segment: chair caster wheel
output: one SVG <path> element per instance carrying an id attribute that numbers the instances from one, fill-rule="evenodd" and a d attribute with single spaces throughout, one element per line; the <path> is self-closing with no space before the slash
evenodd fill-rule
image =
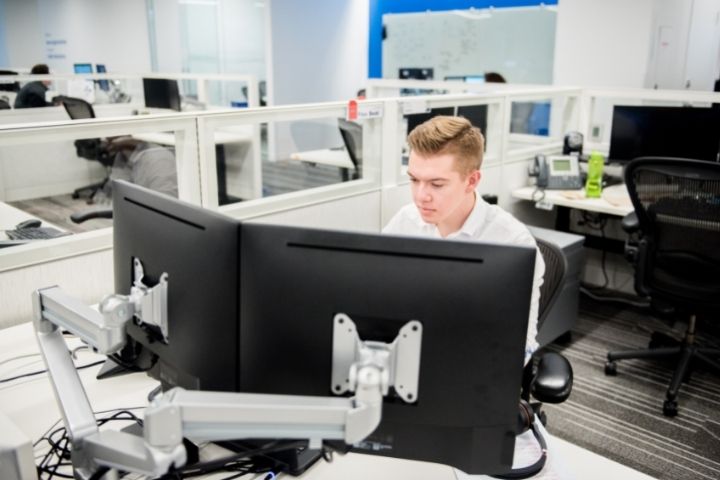
<path id="1" fill-rule="evenodd" d="M 617 373 L 616 361 L 606 361 L 604 370 L 606 375 L 611 376 L 615 376 Z"/>
<path id="2" fill-rule="evenodd" d="M 665 400 L 663 404 L 663 414 L 668 417 L 673 417 L 677 415 L 678 413 L 678 406 L 676 401 L 670 400 Z"/>

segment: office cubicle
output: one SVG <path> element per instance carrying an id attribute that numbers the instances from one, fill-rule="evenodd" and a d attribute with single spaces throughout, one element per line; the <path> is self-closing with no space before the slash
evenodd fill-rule
<path id="1" fill-rule="evenodd" d="M 95 105 L 106 104 L 131 104 L 133 108 L 142 110 L 145 106 L 144 101 L 143 78 L 156 79 L 168 79 L 177 81 L 185 110 L 194 110 L 217 107 L 254 107 L 260 105 L 260 91 L 258 79 L 254 75 L 238 74 L 226 74 L 156 73 L 130 74 L 120 73 L 57 74 L 41 75 L 13 75 L 12 80 L 23 84 L 33 81 L 50 81 L 50 95 L 63 95 L 83 98 Z"/>
<path id="2" fill-rule="evenodd" d="M 341 178 L 344 166 L 333 163 L 345 153 L 338 120 L 346 118 L 347 104 L 343 102 L 309 105 L 242 109 L 117 118 L 103 118 L 72 123 L 68 121 L 40 124 L 32 126 L 0 127 L 0 155 L 4 148 L 34 145 L 51 145 L 55 142 L 72 143 L 75 139 L 124 135 L 169 134 L 175 143 L 179 197 L 235 217 L 259 221 L 371 231 L 377 231 L 409 198 L 409 185 L 403 161 L 407 125 L 406 114 L 420 110 L 485 106 L 487 110 L 486 134 L 488 146 L 479 192 L 498 195 L 500 205 L 524 219 L 539 213 L 529 203 L 512 200 L 511 191 L 528 183 L 527 168 L 536 153 L 556 153 L 561 151 L 563 134 L 570 129 L 587 132 L 591 124 L 592 99 L 601 95 L 622 95 L 622 91 L 603 91 L 568 88 L 500 86 L 497 91 L 368 99 L 363 103 L 379 113 L 378 117 L 359 121 L 363 147 L 363 169 L 358 177 Z M 111 247 L 111 232 L 106 228 L 32 245 L 0 250 L 0 286 L 6 291 L 17 291 L 17 312 L 30 306 L 22 297 L 24 290 L 46 284 L 51 271 L 58 276 L 78 265 L 96 265 L 89 296 L 96 300 L 110 288 L 111 262 L 107 254 Z M 260 192 L 257 196 L 221 205 L 218 181 L 216 141 L 218 137 L 237 134 L 244 129 L 256 132 L 249 141 L 257 146 L 259 161 L 251 166 L 227 164 L 226 178 L 229 191 L 242 195 L 239 184 Z M 560 105 L 552 119 L 549 136 L 524 138 L 511 132 L 509 114 L 513 101 L 532 101 L 545 98 Z M 263 172 L 269 166 L 279 171 L 299 172 L 316 182 L 318 169 L 334 170 L 333 180 L 314 184 L 290 191 L 264 192 Z M 659 98 L 657 91 L 630 91 L 626 97 L 651 101 L 691 101 L 720 103 L 720 94 L 699 94 L 692 92 L 670 92 Z M 292 132 L 296 123 L 300 130 L 318 128 L 320 143 L 301 145 L 294 141 Z M 270 139 L 269 125 L 287 127 L 288 137 Z M 40 164 L 37 178 L 54 179 Z M 63 282 L 88 281 L 83 275 L 74 278 L 62 275 Z M 8 175 L 0 176 L 0 191 L 7 190 Z M 22 171 L 22 159 L 16 158 L 14 167 Z M 307 152 L 319 152 L 324 155 L 307 157 Z M 99 262 L 88 262 L 95 255 Z M 87 165 L 86 160 L 74 159 Z"/>
<path id="3" fill-rule="evenodd" d="M 682 90 L 654 90 L 611 88 L 604 88 L 583 89 L 583 100 L 580 131 L 584 134 L 587 146 L 606 155 L 609 153 L 612 127 L 613 111 L 614 106 L 656 106 L 679 107 L 695 107 L 706 108 L 720 104 L 720 94 L 715 92 L 706 92 Z"/>
<path id="4" fill-rule="evenodd" d="M 513 100 L 547 96 L 547 92 L 505 91 L 499 93 L 455 94 L 368 100 L 363 104 L 383 113 L 379 117 L 356 122 L 345 122 L 347 106 L 344 102 L 313 105 L 179 113 L 172 114 L 44 123 L 28 127 L 0 127 L 0 158 L 4 162 L 6 174 L 0 180 L 0 200 L 22 207 L 40 197 L 68 196 L 74 188 L 103 178 L 106 173 L 100 164 L 74 155 L 73 144 L 77 139 L 127 137 L 171 150 L 175 156 L 179 197 L 233 214 L 255 216 L 292 207 L 300 202 L 317 203 L 338 195 L 349 195 L 357 188 L 383 189 L 388 196 L 399 186 L 397 201 L 387 201 L 378 221 L 382 224 L 406 198 L 407 178 L 403 161 L 406 157 L 407 114 L 424 110 L 451 110 L 455 113 L 482 111 L 485 115 L 487 147 L 484 166 L 483 192 L 496 194 L 505 202 L 508 183 L 515 186 L 525 181 L 526 162 L 536 153 L 560 150 L 561 136 L 553 136 L 539 144 L 521 143 L 518 149 L 509 130 L 508 110 Z M 564 102 L 568 109 L 575 104 L 576 90 L 552 91 L 555 101 Z M 266 180 L 272 175 L 289 177 L 290 188 L 273 190 Z M 567 114 L 561 131 L 573 128 L 577 114 Z M 347 143 L 348 123 L 355 131 L 354 148 Z M 361 148 L 361 164 L 353 163 L 350 153 Z M 32 169 L 21 153 L 32 150 Z M 0 252 L 0 257 L 12 257 L 12 252 Z M 72 245 L 76 238 L 62 240 Z"/>

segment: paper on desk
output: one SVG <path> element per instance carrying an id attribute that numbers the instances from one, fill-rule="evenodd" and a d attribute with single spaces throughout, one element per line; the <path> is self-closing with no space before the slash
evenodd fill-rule
<path id="1" fill-rule="evenodd" d="M 584 199 L 586 198 L 584 190 L 570 190 L 566 191 L 561 191 L 560 194 L 563 197 L 567 199 L 574 200 L 579 200 Z"/>
<path id="2" fill-rule="evenodd" d="M 605 201 L 614 206 L 619 207 L 632 207 L 632 202 L 629 195 L 626 185 L 622 184 L 620 185 L 615 185 L 611 187 L 604 189 L 602 193 L 602 197 Z"/>

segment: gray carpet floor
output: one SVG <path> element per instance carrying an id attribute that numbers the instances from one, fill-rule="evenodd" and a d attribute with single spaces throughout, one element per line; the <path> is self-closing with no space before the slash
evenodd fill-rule
<path id="1" fill-rule="evenodd" d="M 669 418 L 662 415 L 662 405 L 675 363 L 649 360 L 624 360 L 617 363 L 617 376 L 606 376 L 604 372 L 605 356 L 608 350 L 619 350 L 646 347 L 652 331 L 661 331 L 680 338 L 685 326 L 681 321 L 672 327 L 670 321 L 648 316 L 647 312 L 583 298 L 579 318 L 568 345 L 550 345 L 549 349 L 562 352 L 571 362 L 574 370 L 574 387 L 570 397 L 564 404 L 543 406 L 548 416 L 548 430 L 554 435 L 659 479 L 720 479 L 720 375 L 698 366 L 687 383 L 683 384 L 678 398 L 679 412 L 677 417 Z M 699 343 L 718 345 L 717 331 L 700 336 Z M 699 322 L 698 333 L 705 323 Z"/>

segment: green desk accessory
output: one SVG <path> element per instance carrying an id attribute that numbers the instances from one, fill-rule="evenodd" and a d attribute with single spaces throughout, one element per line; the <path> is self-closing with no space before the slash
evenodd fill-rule
<path id="1" fill-rule="evenodd" d="M 604 157 L 599 153 L 593 150 L 588 161 L 588 171 L 585 189 L 586 198 L 597 198 L 601 197 L 602 189 L 602 178 L 604 163 Z"/>

